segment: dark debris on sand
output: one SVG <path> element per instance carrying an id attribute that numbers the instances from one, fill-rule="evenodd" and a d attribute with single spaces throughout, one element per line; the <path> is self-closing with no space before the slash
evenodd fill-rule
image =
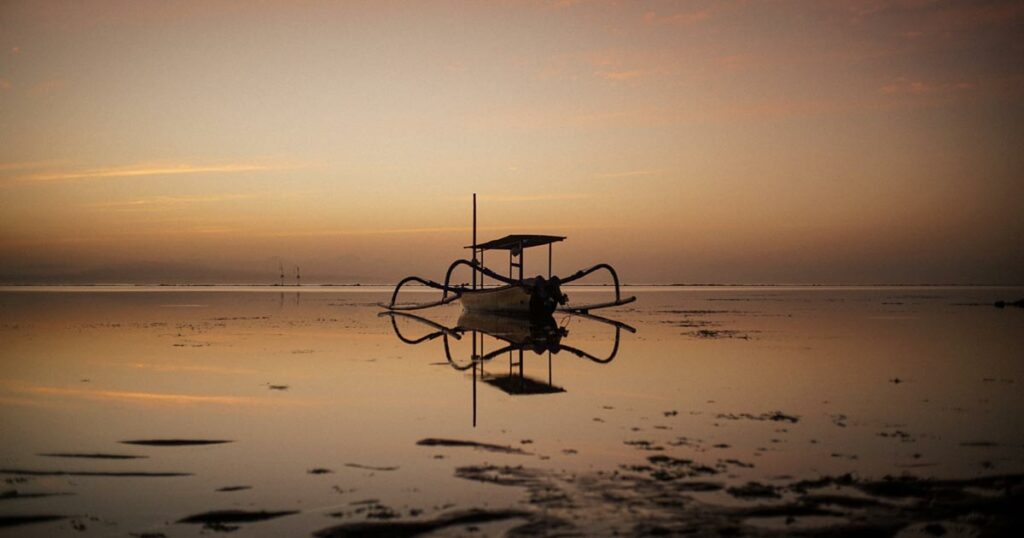
<path id="1" fill-rule="evenodd" d="M 753 415 L 749 413 L 730 414 L 718 414 L 716 418 L 726 420 L 739 420 L 770 421 L 796 423 L 800 420 L 798 416 L 786 414 L 780 411 L 773 411 L 775 412 L 763 413 L 757 415 Z"/>
<path id="2" fill-rule="evenodd" d="M 130 440 L 120 441 L 120 443 L 125 444 L 145 446 L 166 447 L 191 446 L 199 446 L 232 443 L 232 440 L 191 439 L 145 439 L 143 440 Z"/>
<path id="3" fill-rule="evenodd" d="M 219 510 L 192 515 L 181 519 L 176 523 L 195 524 L 201 524 L 208 529 L 218 531 L 232 531 L 238 528 L 233 524 L 258 522 L 295 514 L 299 512 L 294 510 L 274 511 Z"/>
<path id="4" fill-rule="evenodd" d="M 735 535 L 770 536 L 892 536 L 904 529 L 917 529 L 936 522 L 955 522 L 956 527 L 978 536 L 1024 536 L 1024 474 L 993 476 L 964 480 L 935 480 L 907 476 L 864 479 L 849 474 L 787 483 L 749 483 L 729 488 L 726 492 L 752 505 L 734 506 L 713 505 L 693 498 L 690 492 L 722 489 L 718 483 L 692 481 L 693 474 L 713 474 L 719 471 L 687 460 L 659 454 L 648 458 L 650 466 L 623 466 L 624 473 L 579 473 L 494 465 L 471 466 L 456 468 L 456 477 L 505 486 L 526 488 L 529 505 L 561 525 L 555 534 L 578 535 L 673 535 L 712 536 Z M 791 523 L 808 516 L 828 516 L 823 522 L 779 528 L 756 527 L 751 519 L 776 518 Z M 537 521 L 532 526 L 537 534 L 552 533 Z"/>
<path id="5" fill-rule="evenodd" d="M 464 526 L 520 518 L 530 518 L 532 513 L 519 510 L 493 510 L 471 509 L 441 515 L 432 519 L 420 520 L 356 522 L 338 525 L 317 531 L 314 535 L 319 538 L 347 538 L 385 536 L 392 537 L 411 537 L 429 533 L 457 526 Z"/>
<path id="6" fill-rule="evenodd" d="M 215 491 L 220 492 L 231 492 L 247 490 L 252 489 L 252 486 L 244 485 L 240 485 L 236 486 L 227 486 L 216 489 Z"/>
<path id="7" fill-rule="evenodd" d="M 767 498 L 777 498 L 781 497 L 777 487 L 756 482 L 749 482 L 741 486 L 729 487 L 725 491 L 734 497 L 744 499 Z"/>
<path id="8" fill-rule="evenodd" d="M 14 469 L 0 469 L 0 474 L 6 474 L 28 476 L 84 476 L 107 477 L 177 477 L 192 476 L 192 473 L 174 472 L 135 472 L 137 471 L 126 472 L 92 471 L 40 470 Z"/>
<path id="9" fill-rule="evenodd" d="M 648 451 L 661 451 L 665 450 L 663 446 L 657 445 L 651 441 L 645 440 L 627 440 L 623 442 L 626 445 L 631 446 L 639 450 Z"/>
<path id="10" fill-rule="evenodd" d="M 377 466 L 367 465 L 356 463 L 346 463 L 345 466 L 351 468 L 375 471 L 380 471 L 385 472 L 398 470 L 400 468 L 397 466 Z"/>
<path id="11" fill-rule="evenodd" d="M 65 519 L 69 516 L 57 515 L 0 515 L 0 528 L 5 528 L 31 524 L 51 522 Z"/>
<path id="12" fill-rule="evenodd" d="M 383 504 L 377 499 L 366 499 L 349 503 L 352 506 L 356 507 L 349 511 L 340 511 L 327 514 L 332 517 L 341 518 L 345 518 L 361 516 L 371 520 L 390 520 L 400 518 L 400 513 L 388 506 Z"/>
<path id="13" fill-rule="evenodd" d="M 735 330 L 727 330 L 723 329 L 719 330 L 707 329 L 702 329 L 690 332 L 685 334 L 696 338 L 705 339 L 735 339 L 750 340 L 751 338 L 750 334 Z"/>
<path id="14" fill-rule="evenodd" d="M 466 447 L 493 452 L 509 454 L 528 455 L 529 453 L 517 448 L 505 445 L 500 445 L 470 441 L 449 439 L 431 438 L 419 440 L 416 444 L 420 446 Z"/>
<path id="15" fill-rule="evenodd" d="M 73 493 L 67 492 L 22 492 L 15 489 L 0 492 L 0 501 L 9 500 L 35 498 L 41 498 L 57 496 L 64 496 L 73 495 Z"/>
<path id="16" fill-rule="evenodd" d="M 98 459 L 124 460 L 133 459 L 143 459 L 148 458 L 148 456 L 140 455 L 118 454 L 100 453 L 41 453 L 37 455 L 44 457 L 65 458 Z"/>

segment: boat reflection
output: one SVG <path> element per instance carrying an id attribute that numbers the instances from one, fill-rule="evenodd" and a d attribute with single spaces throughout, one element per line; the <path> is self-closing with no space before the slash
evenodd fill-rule
<path id="1" fill-rule="evenodd" d="M 577 313 L 570 316 L 606 324 L 614 328 L 614 337 L 611 350 L 605 355 L 598 355 L 563 342 L 569 335 L 568 329 L 558 324 L 552 316 L 532 317 L 512 317 L 476 312 L 464 311 L 454 327 L 449 327 L 428 318 L 402 311 L 386 311 L 378 315 L 390 317 L 396 337 L 406 344 L 415 345 L 441 338 L 446 361 L 456 371 L 472 371 L 473 413 L 473 426 L 476 427 L 477 409 L 477 379 L 512 396 L 564 393 L 566 388 L 553 384 L 553 355 L 563 352 L 601 364 L 611 363 L 618 355 L 622 330 L 635 334 L 636 328 L 619 321 L 591 314 Z M 529 351 L 537 355 L 547 355 L 547 380 L 527 376 L 524 371 L 524 359 Z M 416 338 L 403 333 L 398 322 L 399 318 L 412 320 L 433 330 Z M 452 340 L 459 340 L 468 335 L 471 342 L 471 352 L 468 358 L 457 360 L 453 355 Z M 508 372 L 499 374 L 484 371 L 485 364 L 508 355 Z M 491 344 L 497 342 L 498 347 L 490 351 L 485 351 L 485 336 Z"/>

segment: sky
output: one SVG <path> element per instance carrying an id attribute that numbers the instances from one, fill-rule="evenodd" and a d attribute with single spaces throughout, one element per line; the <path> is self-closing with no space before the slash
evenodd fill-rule
<path id="1" fill-rule="evenodd" d="M 640 1 L 230 2 L 0 2 L 0 282 L 276 282 L 282 266 L 290 279 L 298 265 L 304 283 L 390 283 L 410 273 L 437 279 L 471 240 L 471 195 L 477 192 L 481 240 L 515 232 L 568 235 L 555 249 L 554 271 L 563 275 L 597 262 L 613 263 L 625 281 L 635 283 L 1022 284 L 1024 260 L 1024 2 L 991 0 Z M 527 273 L 546 272 L 546 253 L 527 251 Z"/>

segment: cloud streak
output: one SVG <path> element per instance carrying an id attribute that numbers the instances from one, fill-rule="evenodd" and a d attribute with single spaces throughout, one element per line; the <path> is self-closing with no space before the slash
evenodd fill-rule
<path id="1" fill-rule="evenodd" d="M 207 195 L 181 196 L 160 196 L 123 201 L 88 204 L 88 207 L 100 209 L 135 210 L 147 211 L 159 208 L 187 205 L 242 200 L 247 200 L 271 197 L 272 193 L 234 193 Z"/>
<path id="2" fill-rule="evenodd" d="M 34 182 L 94 180 L 192 174 L 217 174 L 262 171 L 280 169 L 284 167 L 258 164 L 242 163 L 233 163 L 220 165 L 193 165 L 189 164 L 169 165 L 136 165 L 125 167 L 101 168 L 68 172 L 32 174 L 18 178 L 21 182 Z"/>
<path id="3" fill-rule="evenodd" d="M 661 15 L 653 11 L 645 12 L 643 19 L 646 24 L 653 25 L 661 25 L 688 26 L 709 20 L 712 16 L 711 9 L 705 9 L 689 12 L 681 12 L 665 15 Z"/>
<path id="4" fill-rule="evenodd" d="M 601 71 L 595 72 L 595 75 L 606 80 L 617 81 L 622 81 L 640 78 L 648 74 L 644 71 L 640 70 L 622 70 L 620 71 Z"/>
<path id="5" fill-rule="evenodd" d="M 589 198 L 593 196 L 588 193 L 551 193 L 549 194 L 527 195 L 482 195 L 478 198 L 482 201 L 513 202 L 561 201 L 576 200 Z M 461 201 L 465 198 L 456 198 Z"/>
<path id="6" fill-rule="evenodd" d="M 651 176 L 660 172 L 657 170 L 635 170 L 631 171 L 597 174 L 593 177 L 604 179 L 612 179 L 632 177 L 638 177 Z"/>

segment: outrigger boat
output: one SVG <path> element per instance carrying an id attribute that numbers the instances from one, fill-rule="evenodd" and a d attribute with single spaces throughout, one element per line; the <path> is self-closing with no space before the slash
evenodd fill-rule
<path id="1" fill-rule="evenodd" d="M 565 236 L 522 234 L 511 235 L 477 244 L 476 221 L 476 194 L 473 198 L 473 242 L 467 247 L 472 253 L 472 259 L 457 259 L 447 269 L 443 283 L 412 276 L 402 279 L 396 286 L 389 303 L 379 305 L 390 311 L 407 311 L 424 309 L 459 301 L 467 312 L 478 312 L 525 316 L 549 316 L 557 310 L 575 313 L 586 313 L 593 310 L 624 305 L 636 300 L 636 296 L 622 297 L 618 275 L 611 265 L 603 262 L 563 278 L 551 274 L 553 244 L 565 240 Z M 600 270 L 606 270 L 611 276 L 614 286 L 614 300 L 600 303 L 573 305 L 562 291 L 562 286 Z M 443 295 L 439 301 L 417 304 L 403 304 L 396 301 L 403 286 L 411 282 L 441 290 Z M 525 278 L 523 274 L 525 249 L 548 246 L 548 276 Z M 509 258 L 509 273 L 507 277 L 484 266 L 484 254 L 489 251 L 507 251 Z M 451 281 L 453 270 L 464 265 L 472 270 L 472 284 L 453 285 Z M 501 283 L 491 288 L 484 285 L 485 276 Z"/>

